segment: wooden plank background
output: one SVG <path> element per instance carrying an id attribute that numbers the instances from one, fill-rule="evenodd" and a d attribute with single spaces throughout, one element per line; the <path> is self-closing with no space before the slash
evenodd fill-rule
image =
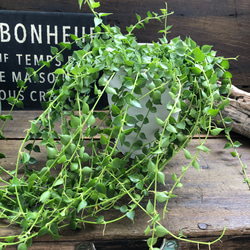
<path id="1" fill-rule="evenodd" d="M 249 189 L 246 183 L 243 183 L 244 178 L 238 160 L 232 157 L 229 150 L 222 150 L 227 140 L 221 137 L 209 137 L 206 146 L 212 150 L 209 155 L 201 151 L 199 155 L 200 172 L 193 168 L 191 168 L 182 179 L 183 188 L 178 189 L 174 192 L 178 197 L 169 201 L 167 218 L 161 222 L 173 233 L 178 235 L 180 228 L 189 239 L 196 240 L 211 241 L 220 235 L 225 225 L 227 229 L 225 235 L 221 241 L 211 247 L 213 250 L 222 249 L 228 250 L 241 249 L 249 247 L 250 239 L 250 208 Z M 145 239 L 144 231 L 149 218 L 137 208 L 135 223 L 126 218 L 121 221 L 106 226 L 105 234 L 103 234 L 104 225 L 86 225 L 86 227 L 78 231 L 73 231 L 67 228 L 60 232 L 63 236 L 60 240 L 54 241 L 50 236 L 44 236 L 34 240 L 34 244 L 30 250 L 66 249 L 75 250 L 75 246 L 83 241 L 93 241 L 98 249 L 124 249 L 120 247 L 126 241 L 136 245 L 135 241 L 139 241 Z M 39 115 L 41 111 L 13 111 L 14 121 L 8 121 L 3 134 L 9 139 L 6 141 L 0 140 L 0 151 L 6 155 L 6 158 L 0 160 L 0 165 L 8 170 L 14 170 L 17 159 L 17 153 L 21 143 L 21 139 L 25 137 L 25 132 L 30 126 L 30 120 Z M 159 185 L 159 191 L 169 190 L 173 183 L 171 179 L 173 171 L 179 176 L 182 170 L 183 165 L 188 165 L 189 161 L 184 156 L 182 151 L 176 157 L 169 162 L 163 171 L 166 177 L 166 186 Z M 248 138 L 237 136 L 234 140 L 239 140 L 243 145 L 237 150 L 242 156 L 242 161 L 250 167 L 250 142 Z M 46 164 L 46 150 L 41 146 L 41 153 L 35 153 L 33 156 L 39 161 L 31 168 L 39 169 Z M 20 229 L 13 225 L 8 227 L 0 220 L 0 236 L 14 234 L 18 233 Z M 197 245 L 179 241 L 179 249 L 197 249 Z M 199 138 L 193 140 L 189 145 L 189 150 L 193 156 L 196 151 L 196 146 L 199 145 Z M 105 216 L 106 220 L 119 215 L 119 212 L 115 211 L 109 212 Z M 161 215 L 163 212 L 163 204 L 159 204 L 157 210 Z M 199 223 L 204 223 L 207 225 L 205 230 L 199 229 Z M 147 202 L 147 198 L 140 204 L 146 207 Z M 7 180 L 8 176 L 2 173 L 1 177 Z M 200 246 L 200 249 L 208 249 L 208 246 Z M 17 247 L 11 247 L 7 250 L 13 250 Z M 136 249 L 147 249 L 139 247 Z M 137 248 L 126 248 L 131 250 Z M 106 243 L 107 248 L 103 248 Z M 111 244 L 115 248 L 111 248 Z"/>
<path id="2" fill-rule="evenodd" d="M 250 62 L 249 58 L 250 54 L 250 0 L 192 0 L 188 1 L 184 0 L 167 0 L 169 11 L 175 11 L 174 15 L 169 17 L 169 25 L 174 25 L 168 37 L 170 39 L 180 35 L 183 39 L 188 35 L 200 45 L 208 44 L 214 46 L 214 50 L 218 51 L 218 55 L 222 55 L 226 57 L 234 57 L 240 55 L 237 62 L 231 62 L 231 71 L 233 75 L 233 84 L 239 86 L 245 90 L 250 91 Z M 159 13 L 159 8 L 165 8 L 165 0 L 101 0 L 101 6 L 97 11 L 104 12 L 110 12 L 115 14 L 108 17 L 108 22 L 112 25 L 119 25 L 124 32 L 125 27 L 136 21 L 135 12 L 144 17 L 149 10 Z M 85 5 L 80 11 L 77 0 L 45 0 L 41 1 L 27 0 L 13 0 L 3 1 L 0 2 L 0 10 L 18 10 L 58 12 L 89 12 Z M 156 39 L 160 36 L 156 31 L 162 28 L 158 22 L 154 22 L 143 30 L 137 32 L 139 42 L 149 42 Z"/>
<path id="3" fill-rule="evenodd" d="M 237 238 L 242 239 L 233 247 L 245 247 L 249 246 L 250 224 L 249 220 L 250 216 L 250 209 L 249 190 L 247 184 L 243 183 L 243 176 L 237 159 L 232 157 L 228 150 L 222 150 L 227 141 L 224 139 L 209 138 L 206 145 L 212 149 L 211 154 L 202 153 L 198 156 L 201 168 L 199 172 L 193 168 L 190 169 L 182 180 L 183 188 L 177 189 L 174 193 L 179 196 L 169 201 L 167 218 L 161 222 L 165 226 L 173 233 L 178 235 L 180 228 L 189 239 L 211 241 L 221 234 L 225 225 L 226 231 L 225 236 L 222 241 L 212 246 L 212 249 L 241 249 L 232 247 L 233 241 Z M 103 235 L 103 225 L 86 225 L 82 230 L 74 231 L 67 228 L 61 231 L 63 237 L 57 241 L 48 236 L 44 236 L 34 239 L 34 244 L 31 249 L 33 250 L 64 249 L 75 249 L 72 247 L 82 241 L 93 241 L 100 245 L 101 242 L 111 241 L 134 240 L 145 239 L 144 231 L 149 217 L 136 208 L 136 213 L 135 224 L 126 218 L 116 223 L 108 224 Z M 11 140 L 7 141 L 1 141 L 0 147 L 0 151 L 7 155 L 7 158 L 0 160 L 0 165 L 6 169 L 11 170 L 15 168 L 17 152 L 20 145 L 17 140 Z M 159 191 L 169 190 L 173 183 L 171 179 L 173 171 L 179 176 L 183 165 L 188 165 L 188 159 L 187 161 L 181 152 L 165 167 L 164 172 L 166 179 L 166 186 L 159 185 Z M 248 139 L 241 139 L 243 146 L 239 148 L 239 152 L 242 156 L 243 162 L 249 165 L 250 159 L 250 145 Z M 6 227 L 6 224 L 0 221 L 0 236 L 14 234 L 18 233 L 20 229 L 13 225 Z M 46 153 L 45 149 L 40 151 L 42 152 L 33 156 L 39 161 L 32 168 L 40 168 L 45 165 Z M 197 249 L 197 245 L 179 241 L 180 249 Z M 190 142 L 189 149 L 192 155 L 196 152 L 196 148 L 199 140 L 197 139 Z M 110 213 L 110 211 L 105 214 L 106 221 L 121 214 L 115 210 Z M 163 212 L 163 204 L 159 204 L 157 210 L 161 215 Z M 205 230 L 199 229 L 199 223 L 204 223 L 207 225 Z M 140 204 L 146 208 L 147 198 Z M 243 239 L 247 237 L 247 242 L 243 246 Z M 11 247 L 7 250 L 13 250 L 17 247 Z M 207 246 L 199 249 L 208 249 Z M 7 176 L 2 175 L 2 177 L 7 179 Z"/>

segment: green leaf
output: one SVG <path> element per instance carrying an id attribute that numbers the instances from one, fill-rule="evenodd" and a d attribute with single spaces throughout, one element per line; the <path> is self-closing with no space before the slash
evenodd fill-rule
<path id="1" fill-rule="evenodd" d="M 8 119 L 13 120 L 13 117 L 10 115 L 0 115 L 0 119 L 4 121 L 6 121 Z M 8 98 L 7 97 L 7 99 L 8 99 Z M 15 100 L 15 99 L 14 98 L 14 100 Z M 0 103 L 1 103 L 1 102 L 0 101 Z M 1 136 L 2 136 L 2 135 L 1 134 Z"/>
<path id="2" fill-rule="evenodd" d="M 78 0 L 79 8 L 81 9 L 83 1 L 84 0 Z"/>
<path id="3" fill-rule="evenodd" d="M 154 212 L 154 207 L 149 198 L 146 208 L 146 210 L 149 214 L 153 214 Z"/>
<path id="4" fill-rule="evenodd" d="M 57 61 L 63 62 L 64 60 L 63 54 L 58 54 L 58 56 L 56 58 Z"/>
<path id="5" fill-rule="evenodd" d="M 161 142 L 161 147 L 164 148 L 168 148 L 169 144 L 170 144 L 170 140 L 169 139 L 171 138 L 164 138 Z"/>
<path id="6" fill-rule="evenodd" d="M 79 203 L 79 204 L 77 208 L 77 213 L 78 213 L 83 209 L 87 207 L 87 201 L 83 200 Z"/>
<path id="7" fill-rule="evenodd" d="M 12 186 L 19 186 L 23 183 L 16 177 L 13 177 L 12 182 Z"/>
<path id="8" fill-rule="evenodd" d="M 22 163 L 25 164 L 29 163 L 30 157 L 30 155 L 28 153 L 24 152 L 22 154 Z"/>
<path id="9" fill-rule="evenodd" d="M 128 207 L 125 205 L 124 205 L 120 207 L 120 211 L 123 213 L 126 213 L 128 211 Z"/>
<path id="10" fill-rule="evenodd" d="M 28 248 L 26 244 L 27 243 L 22 242 L 24 243 L 20 243 L 17 248 L 17 250 L 27 250 Z"/>
<path id="11" fill-rule="evenodd" d="M 186 124 L 185 121 L 182 121 L 178 123 L 177 122 L 176 127 L 182 130 L 184 130 L 186 128 Z"/>
<path id="12" fill-rule="evenodd" d="M 59 48 L 71 50 L 71 44 L 69 43 L 60 42 L 58 45 L 61 47 Z"/>
<path id="13" fill-rule="evenodd" d="M 82 113 L 84 114 L 88 114 L 89 112 L 89 105 L 85 102 L 83 102 L 82 105 Z M 101 112 L 100 111 L 100 113 L 101 113 Z"/>
<path id="14" fill-rule="evenodd" d="M 213 117 L 217 116 L 219 110 L 217 109 L 210 109 L 209 108 L 208 113 L 211 117 Z"/>
<path id="15" fill-rule="evenodd" d="M 37 125 L 37 123 L 36 125 L 33 121 L 31 124 L 31 131 L 34 135 L 35 134 L 39 132 L 39 127 Z"/>
<path id="16" fill-rule="evenodd" d="M 231 118 L 227 117 L 225 117 L 224 120 L 225 123 L 228 124 L 232 123 L 233 121 Z"/>
<path id="17" fill-rule="evenodd" d="M 146 236 L 149 234 L 150 230 L 151 230 L 149 224 L 144 232 Z"/>
<path id="18" fill-rule="evenodd" d="M 221 133 L 224 129 L 220 128 L 214 128 L 216 129 L 212 129 L 211 132 L 212 135 L 215 136 Z"/>
<path id="19" fill-rule="evenodd" d="M 176 129 L 173 125 L 169 124 L 168 124 L 166 128 L 166 130 L 173 133 L 177 133 L 177 130 Z"/>
<path id="20" fill-rule="evenodd" d="M 225 134 L 228 134 L 232 129 L 232 127 L 229 127 L 225 128 Z"/>
<path id="21" fill-rule="evenodd" d="M 134 210 L 127 212 L 126 215 L 129 219 L 133 221 L 134 220 L 135 212 Z"/>
<path id="22" fill-rule="evenodd" d="M 155 232 L 156 236 L 158 237 L 162 237 L 169 233 L 169 231 L 164 227 L 160 225 L 156 227 Z"/>
<path id="23" fill-rule="evenodd" d="M 158 238 L 156 237 L 152 237 L 154 238 L 149 238 L 147 241 L 147 243 L 148 247 L 152 248 L 150 247 L 154 245 L 157 243 Z"/>
<path id="24" fill-rule="evenodd" d="M 50 49 L 52 55 L 56 55 L 58 52 L 58 48 L 56 47 L 51 46 Z"/>
<path id="25" fill-rule="evenodd" d="M 236 141 L 233 143 L 234 147 L 239 147 L 243 144 L 238 141 Z"/>
<path id="26" fill-rule="evenodd" d="M 76 128 L 79 126 L 80 126 L 81 122 L 80 118 L 76 116 L 71 115 L 70 123 L 71 127 Z"/>
<path id="27" fill-rule="evenodd" d="M 65 74 L 65 73 L 64 69 L 60 68 L 56 69 L 56 71 L 55 69 L 54 74 L 56 74 L 60 75 Z"/>
<path id="28" fill-rule="evenodd" d="M 200 169 L 199 163 L 195 160 L 192 162 L 193 167 L 198 170 Z"/>
<path id="29" fill-rule="evenodd" d="M 163 126 L 164 125 L 164 121 L 163 121 L 159 118 L 156 116 L 155 117 L 156 122 L 159 126 Z"/>
<path id="30" fill-rule="evenodd" d="M 15 239 L 15 236 L 9 236 L 4 239 L 4 240 L 9 243 L 13 243 Z M 0 249 L 1 249 L 1 248 L 0 247 Z"/>
<path id="31" fill-rule="evenodd" d="M 0 153 L 0 159 L 6 158 L 6 156 L 2 153 Z"/>
<path id="32" fill-rule="evenodd" d="M 127 100 L 126 98 L 126 102 L 130 105 L 134 107 L 141 108 L 142 108 L 140 101 L 134 98 L 128 98 Z"/>
<path id="33" fill-rule="evenodd" d="M 67 145 L 71 140 L 71 136 L 69 135 L 60 135 L 60 139 L 63 145 Z"/>
<path id="34" fill-rule="evenodd" d="M 184 185 L 183 184 L 179 182 L 180 183 L 176 183 L 178 184 L 175 186 L 180 188 Z"/>
<path id="35" fill-rule="evenodd" d="M 148 17 L 152 17 L 152 13 L 149 11 L 148 10 L 147 15 Z"/>
<path id="36" fill-rule="evenodd" d="M 210 149 L 203 145 L 200 145 L 195 148 L 202 150 L 203 152 L 207 152 L 207 153 L 212 150 L 210 150 Z"/>
<path id="37" fill-rule="evenodd" d="M 54 184 L 54 186 L 59 186 L 63 184 L 64 182 L 63 178 L 61 178 L 57 180 Z"/>
<path id="38" fill-rule="evenodd" d="M 104 217 L 105 216 L 101 215 L 96 219 L 96 222 L 101 223 L 105 222 L 104 221 Z"/>
<path id="39" fill-rule="evenodd" d="M 158 90 L 154 90 L 156 91 L 153 91 L 152 95 L 153 103 L 156 104 L 161 104 L 161 92 Z"/>
<path id="40" fill-rule="evenodd" d="M 165 174 L 162 172 L 158 172 L 157 175 L 157 181 L 162 184 L 165 185 Z"/>
<path id="41" fill-rule="evenodd" d="M 107 94 L 116 95 L 117 93 L 116 89 L 112 87 L 110 87 L 108 86 L 105 90 Z"/>
<path id="42" fill-rule="evenodd" d="M 89 167 L 85 166 L 86 167 L 83 167 L 82 171 L 81 171 L 83 175 L 88 175 L 94 171 Z"/>
<path id="43" fill-rule="evenodd" d="M 17 86 L 20 88 L 25 86 L 25 82 L 19 79 L 18 78 Z"/>
<path id="44" fill-rule="evenodd" d="M 61 164 L 66 162 L 67 160 L 67 159 L 66 155 L 62 155 L 58 160 L 58 162 L 57 160 L 58 164 Z"/>
<path id="45" fill-rule="evenodd" d="M 47 154 L 48 158 L 53 159 L 55 159 L 57 155 L 57 150 L 56 149 L 51 147 L 47 147 Z"/>
<path id="46" fill-rule="evenodd" d="M 188 150 L 184 148 L 183 151 L 184 149 L 184 154 L 186 159 L 192 159 L 192 155 L 191 154 Z"/>
<path id="47" fill-rule="evenodd" d="M 207 45 L 203 45 L 201 49 L 204 54 L 208 54 L 211 50 L 213 46 Z"/>
<path id="48" fill-rule="evenodd" d="M 135 14 L 138 21 L 142 20 L 141 19 L 141 16 L 136 13 L 137 14 Z"/>
<path id="49" fill-rule="evenodd" d="M 33 157 L 30 157 L 29 164 L 33 165 L 34 164 L 38 161 Z"/>
<path id="50" fill-rule="evenodd" d="M 196 47 L 193 51 L 194 57 L 196 58 L 194 58 L 196 62 L 201 62 L 199 63 L 204 62 L 205 58 L 205 56 L 203 52 L 201 51 L 199 47 Z"/>
<path id="51" fill-rule="evenodd" d="M 101 134 L 100 141 L 101 144 L 103 145 L 107 145 L 109 141 L 107 137 L 103 134 Z"/>
<path id="52" fill-rule="evenodd" d="M 58 229 L 58 224 L 54 222 L 50 225 L 50 232 L 53 238 L 54 239 L 58 239 L 59 238 Z"/>
<path id="53" fill-rule="evenodd" d="M 228 60 L 224 60 L 221 62 L 221 66 L 226 70 L 230 69 L 229 68 L 229 64 Z"/>
<path id="54" fill-rule="evenodd" d="M 227 78 L 231 79 L 232 78 L 232 74 L 230 72 L 226 71 L 225 73 L 224 71 L 223 78 L 226 78 L 229 79 Z"/>
<path id="55" fill-rule="evenodd" d="M 105 186 L 101 183 L 98 183 L 98 185 L 97 183 L 95 187 L 96 189 L 99 193 L 106 194 L 107 191 Z"/>
<path id="56" fill-rule="evenodd" d="M 22 108 L 23 110 L 24 106 L 23 102 L 19 100 L 19 101 L 16 102 L 16 107 L 21 108 Z"/>
<path id="57" fill-rule="evenodd" d="M 14 104 L 16 100 L 14 97 L 9 97 L 5 100 L 7 100 L 9 104 Z M 5 117 L 7 118 L 6 115 Z"/>
<path id="58" fill-rule="evenodd" d="M 96 2 L 93 0 L 91 0 L 90 3 L 93 8 L 97 8 L 100 7 L 100 2 Z"/>
<path id="59" fill-rule="evenodd" d="M 27 67 L 25 68 L 28 74 L 31 75 L 36 71 L 34 69 L 30 67 Z"/>
<path id="60" fill-rule="evenodd" d="M 156 164 L 150 159 L 147 166 L 149 172 L 155 172 L 157 168 Z"/>
<path id="61" fill-rule="evenodd" d="M 102 23 L 102 19 L 97 17 L 94 18 L 94 23 L 95 27 L 96 27 Z"/>
<path id="62" fill-rule="evenodd" d="M 104 17 L 105 16 L 112 15 L 112 13 L 99 13 L 99 17 Z"/>
<path id="63" fill-rule="evenodd" d="M 134 174 L 128 176 L 131 181 L 132 182 L 136 183 L 140 181 L 143 177 L 141 174 L 134 173 Z"/>
<path id="64" fill-rule="evenodd" d="M 176 174 L 174 172 L 172 175 L 172 179 L 173 181 L 177 181 L 177 179 L 178 179 Z"/>
<path id="65" fill-rule="evenodd" d="M 48 190 L 43 193 L 42 194 L 40 197 L 39 201 L 43 203 L 44 203 L 48 200 L 49 200 L 51 196 L 51 192 Z"/>
<path id="66" fill-rule="evenodd" d="M 238 156 L 237 155 L 236 152 L 230 152 L 230 154 L 234 157 Z"/>
<path id="67" fill-rule="evenodd" d="M 133 126 L 138 122 L 137 119 L 132 116 L 127 116 L 126 119 L 125 119 L 128 126 Z"/>
<path id="68" fill-rule="evenodd" d="M 96 120 L 96 119 L 92 114 L 87 121 L 88 126 L 90 126 L 94 124 L 95 124 Z"/>
<path id="69" fill-rule="evenodd" d="M 191 67 L 191 69 L 192 73 L 193 73 L 198 76 L 199 75 L 201 74 L 202 70 L 198 67 Z"/>
<path id="70" fill-rule="evenodd" d="M 82 147 L 79 152 L 79 155 L 81 159 L 83 162 L 87 162 L 90 158 L 89 154 L 87 152 L 83 152 L 86 150 L 84 149 L 86 148 Z"/>
<path id="71" fill-rule="evenodd" d="M 168 200 L 169 198 L 170 197 L 163 192 L 157 192 L 156 196 L 156 200 L 159 202 L 164 202 Z"/>
<path id="72" fill-rule="evenodd" d="M 44 61 L 41 60 L 40 62 L 39 60 L 39 64 L 40 66 L 44 65 L 48 68 L 50 68 L 50 62 Z"/>
<path id="73" fill-rule="evenodd" d="M 230 149 L 232 147 L 231 142 L 230 144 L 229 142 L 225 144 L 224 149 Z"/>
<path id="74" fill-rule="evenodd" d="M 175 47 L 175 52 L 180 56 L 184 56 L 186 51 L 186 48 L 182 47 L 177 47 L 176 49 Z"/>
<path id="75" fill-rule="evenodd" d="M 25 147 L 26 150 L 31 151 L 33 147 L 33 143 L 28 143 Z"/>
<path id="76" fill-rule="evenodd" d="M 78 163 L 74 162 L 71 162 L 70 167 L 70 171 L 74 171 L 78 170 L 79 166 Z"/>
<path id="77" fill-rule="evenodd" d="M 48 227 L 46 226 L 42 227 L 38 232 L 38 236 L 42 236 L 46 234 L 48 234 Z"/>
<path id="78" fill-rule="evenodd" d="M 38 178 L 37 174 L 33 173 L 28 179 L 27 182 L 32 182 L 36 179 Z"/>
<path id="79" fill-rule="evenodd" d="M 36 144 L 33 148 L 33 151 L 38 153 L 41 152 L 40 149 L 41 148 L 37 145 Z"/>

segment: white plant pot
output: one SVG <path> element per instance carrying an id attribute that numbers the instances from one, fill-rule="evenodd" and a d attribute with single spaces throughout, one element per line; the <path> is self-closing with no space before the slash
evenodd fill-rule
<path id="1" fill-rule="evenodd" d="M 169 94 L 169 90 L 166 86 L 166 91 L 162 95 L 161 105 L 154 105 L 157 109 L 157 113 L 149 113 L 148 118 L 149 123 L 143 125 L 140 132 L 146 134 L 146 139 L 136 138 L 143 141 L 143 144 L 146 144 L 155 140 L 155 136 L 154 135 L 157 130 L 162 129 L 162 127 L 158 125 L 156 121 L 156 117 L 160 118 L 164 122 L 168 116 L 170 112 L 165 108 L 169 102 L 173 103 L 174 102 Z M 146 116 L 148 109 L 146 106 L 146 104 L 150 98 L 149 94 L 140 101 L 142 108 L 133 107 L 129 107 L 127 114 L 133 116 L 140 115 Z M 121 88 L 122 84 L 120 80 L 120 75 L 125 75 L 125 71 L 121 68 L 110 82 L 109 86 L 115 88 Z M 118 141 L 117 146 L 118 150 L 124 154 L 128 152 L 130 148 L 125 145 L 121 145 L 120 141 Z M 126 136 L 126 141 L 132 145 L 136 137 L 136 133 L 132 131 L 132 133 Z M 143 150 L 136 150 L 130 155 L 133 159 L 137 154 L 141 154 Z M 108 102 L 111 108 L 113 103 L 111 94 L 108 94 Z M 150 91 L 145 86 L 142 90 L 142 96 Z M 175 113 L 171 116 L 177 120 L 179 113 Z M 139 128 L 142 123 L 140 120 L 137 124 Z M 124 126 L 124 130 L 132 127 Z M 142 97 L 134 93 L 135 96 Z M 151 78 L 148 82 L 152 82 Z M 128 92 L 132 90 L 127 89 Z"/>

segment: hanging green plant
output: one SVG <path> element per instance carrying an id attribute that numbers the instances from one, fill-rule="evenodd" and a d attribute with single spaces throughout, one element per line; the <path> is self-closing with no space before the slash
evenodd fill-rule
<path id="1" fill-rule="evenodd" d="M 170 28 L 167 24 L 167 4 L 160 14 L 148 12 L 144 19 L 137 15 L 138 23 L 127 27 L 127 34 L 122 34 L 118 26 L 104 25 L 101 18 L 109 14 L 95 12 L 100 3 L 90 0 L 85 1 L 95 15 L 95 34 L 85 35 L 84 39 L 71 35 L 79 50 L 73 50 L 71 59 L 62 66 L 54 71 L 56 78 L 54 85 L 47 93 L 48 102 L 43 103 L 44 111 L 40 116 L 34 119 L 20 147 L 15 171 L 11 172 L 1 168 L 1 172 L 9 174 L 9 180 L 1 179 L 0 199 L 0 218 L 8 220 L 10 224 L 18 224 L 22 229 L 19 235 L 1 237 L 0 249 L 17 244 L 19 250 L 27 249 L 32 243 L 32 238 L 48 234 L 58 240 L 61 227 L 69 226 L 73 229 L 80 228 L 82 224 L 101 224 L 106 225 L 126 217 L 133 221 L 139 208 L 149 216 L 149 223 L 145 228 L 145 233 L 148 237 L 148 249 L 153 249 L 158 238 L 169 234 L 177 239 L 189 240 L 181 236 L 175 236 L 166 228 L 162 226 L 161 221 L 167 214 L 168 201 L 175 197 L 174 190 L 182 187 L 181 179 L 190 167 L 199 168 L 197 157 L 200 151 L 209 153 L 210 149 L 204 145 L 209 134 L 216 135 L 223 131 L 234 146 L 229 135 L 230 129 L 218 128 L 213 120 L 229 102 L 228 97 L 231 85 L 231 75 L 228 71 L 229 67 L 228 59 L 218 56 L 211 46 L 206 45 L 199 47 L 189 36 L 183 41 L 179 36 L 168 42 L 167 35 Z M 139 44 L 132 31 L 143 27 L 151 20 L 163 21 L 165 25 L 162 38 L 149 44 Z M 169 191 L 158 191 L 158 183 L 165 185 L 164 167 L 178 152 L 183 152 L 184 157 L 190 161 L 189 165 L 183 166 L 181 175 L 172 174 L 173 185 Z M 60 56 L 63 50 L 72 48 L 69 44 L 60 43 L 62 50 L 54 47 L 50 50 L 53 56 L 50 62 L 41 62 L 41 68 L 37 70 L 29 70 L 31 77 L 37 76 L 38 71 L 49 66 L 51 61 Z M 37 161 L 31 156 L 33 152 L 39 152 L 46 149 L 47 155 L 46 165 L 40 170 L 32 169 L 31 164 Z M 193 135 L 206 134 L 197 148 L 197 153 L 193 156 L 188 150 L 188 145 Z M 110 105 L 103 111 L 95 111 L 99 101 L 107 94 Z M 120 211 L 120 217 L 106 220 L 103 211 L 115 209 Z M 157 203 L 164 203 L 164 214 L 158 214 L 156 208 Z M 20 90 L 24 89 L 28 80 L 20 83 Z M 56 131 L 55 125 L 60 122 L 60 132 Z M 230 118 L 221 119 L 224 124 L 230 122 Z M 210 246 L 213 242 L 196 242 Z M 17 103 L 18 97 L 11 101 L 13 106 Z M 11 118 L 11 113 L 1 119 L 5 120 Z M 146 199 L 146 208 L 139 203 Z M 20 176 L 20 169 L 25 169 L 24 174 Z M 89 98 L 93 91 L 96 98 Z M 81 7 L 84 0 L 79 0 Z M 36 145 L 37 139 L 42 140 Z M 54 175 L 55 167 L 58 172 Z"/>

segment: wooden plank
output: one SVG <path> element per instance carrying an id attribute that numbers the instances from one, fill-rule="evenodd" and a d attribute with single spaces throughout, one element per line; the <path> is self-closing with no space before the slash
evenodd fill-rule
<path id="1" fill-rule="evenodd" d="M 28 110 L 22 111 L 24 110 L 19 110 L 17 111 L 13 111 L 11 115 L 12 115 L 13 120 L 8 120 L 4 128 L 3 132 L 4 136 L 8 139 L 22 139 L 26 136 L 26 132 L 30 127 L 31 121 L 35 120 L 38 117 L 42 114 L 42 111 L 32 110 Z M 60 133 L 60 122 L 54 124 L 56 132 Z M 4 115 L 8 115 L 8 111 L 2 111 L 3 116 Z M 99 124 L 100 120 L 97 118 L 95 123 Z M 2 126 L 3 122 L 4 121 L 0 120 L 0 127 Z M 105 125 L 101 125 L 101 129 L 103 126 Z"/>
<path id="2" fill-rule="evenodd" d="M 6 139 L 13 140 L 13 139 L 17 140 L 22 140 L 26 136 L 26 132 L 30 127 L 30 122 L 40 115 L 42 111 L 38 111 L 34 110 L 35 111 L 28 110 L 30 111 L 24 111 L 21 110 L 17 111 L 13 111 L 12 114 L 13 120 L 8 120 L 7 123 L 4 128 L 3 133 L 6 138 Z M 58 124 L 55 124 L 55 129 L 60 135 L 60 123 L 56 123 Z M 222 134 L 220 134 L 216 136 L 211 136 L 214 138 L 222 138 L 225 136 Z M 243 136 L 239 134 L 232 134 L 233 137 L 241 138 Z M 200 137 L 203 138 L 205 137 L 205 133 L 203 136 L 202 134 L 198 136 L 194 136 L 194 138 Z M 8 115 L 8 111 L 2 111 L 3 116 L 4 115 Z M 3 122 L 4 121 L 0 120 L 0 127 L 2 126 Z M 96 124 L 98 124 L 99 120 L 97 118 L 96 120 Z M 101 128 L 104 128 L 105 125 L 102 125 Z"/>
<path id="3" fill-rule="evenodd" d="M 49 245 L 45 242 L 35 242 L 28 250 L 74 250 L 87 249 L 82 247 L 88 247 L 88 250 L 93 250 L 90 248 L 94 243 L 95 249 L 100 250 L 98 249 L 111 250 L 125 250 L 129 249 L 130 250 L 147 249 L 146 240 L 124 240 L 120 240 L 106 241 L 100 241 L 88 242 L 84 241 L 78 242 L 79 241 L 73 242 L 51 242 Z M 227 250 L 244 249 L 248 249 L 250 242 L 250 238 L 244 237 L 226 237 L 221 241 L 212 245 L 212 250 Z M 203 250 L 207 250 L 209 246 L 203 245 L 199 245 L 199 249 L 197 244 L 185 242 L 178 241 L 179 248 L 177 249 L 184 250 L 196 250 L 198 249 Z M 204 240 L 214 240 L 214 238 L 208 239 L 210 238 L 192 238 L 197 241 Z M 163 241 L 162 237 L 157 244 L 157 248 L 163 245 Z M 15 247 L 8 247 L 7 250 L 15 250 Z"/>
<path id="4" fill-rule="evenodd" d="M 249 29 L 250 21 L 250 2 L 247 0 L 227 1 L 207 0 L 201 1 L 195 0 L 191 1 L 179 0 L 168 0 L 169 10 L 176 12 L 169 19 L 169 24 L 174 25 L 171 32 L 168 37 L 169 39 L 176 36 L 181 35 L 183 39 L 186 36 L 191 36 L 199 45 L 208 44 L 214 45 L 214 50 L 218 51 L 218 55 L 222 55 L 226 57 L 231 57 L 240 56 L 237 62 L 231 62 L 231 71 L 233 74 L 233 84 L 244 88 L 250 85 L 250 63 L 248 59 L 250 52 L 250 33 Z M 130 0 L 126 1 L 112 0 L 102 0 L 101 7 L 98 11 L 103 12 L 110 12 L 115 14 L 108 17 L 108 22 L 112 25 L 119 25 L 124 32 L 127 25 L 136 21 L 135 12 L 144 17 L 149 10 L 159 13 L 159 9 L 165 8 L 165 0 L 157 0 L 153 1 L 147 0 L 142 1 L 138 0 L 136 1 Z M 36 2 L 29 0 L 20 1 L 10 0 L 0 2 L 0 9 L 13 10 L 51 11 L 78 12 L 89 12 L 89 10 L 85 5 L 80 11 L 76 1 L 71 1 L 57 0 L 51 1 L 47 0 Z M 139 30 L 137 34 L 139 42 L 150 42 L 157 39 L 160 35 L 156 32 L 164 26 L 154 21 L 151 25 L 147 26 L 145 30 Z"/>
<path id="5" fill-rule="evenodd" d="M 243 182 L 244 177 L 242 176 L 241 169 L 237 160 L 230 155 L 229 151 L 224 151 L 223 148 L 227 140 L 221 139 L 209 139 L 206 145 L 213 150 L 209 155 L 203 152 L 199 156 L 200 164 L 201 168 L 199 172 L 193 168 L 188 171 L 182 181 L 184 187 L 175 191 L 178 197 L 170 200 L 168 208 L 168 214 L 163 223 L 170 231 L 178 235 L 180 228 L 183 232 L 183 234 L 190 238 L 195 238 L 202 237 L 208 239 L 219 236 L 226 225 L 226 236 L 236 237 L 250 236 L 250 208 L 249 189 Z M 86 225 L 82 230 L 76 231 L 66 229 L 61 232 L 63 236 L 58 242 L 77 242 L 85 240 L 96 241 L 102 241 L 128 239 L 141 239 L 145 238 L 144 231 L 149 218 L 139 210 L 136 210 L 135 224 L 126 218 L 117 223 L 109 224 L 105 228 L 101 225 Z M 158 189 L 162 191 L 169 190 L 172 183 L 171 177 L 173 172 L 180 174 L 182 166 L 189 163 L 181 152 L 167 165 L 164 171 L 166 178 L 166 186 L 160 185 Z M 15 167 L 16 155 L 18 148 L 16 141 L 13 140 L 9 141 L 1 141 L 0 150 L 9 157 L 0 160 L 0 165 L 9 169 Z M 249 165 L 250 163 L 250 144 L 248 140 L 242 139 L 243 146 L 239 148 L 239 153 L 242 153 L 242 161 Z M 13 226 L 1 227 L 0 236 L 17 232 L 19 229 Z M 48 248 L 43 249 L 53 249 L 49 246 L 55 241 L 46 235 L 33 241 L 47 242 Z M 36 156 L 39 163 L 36 167 L 44 165 L 45 161 L 45 151 Z M 105 219 L 109 219 L 120 214 L 116 211 L 108 211 L 105 215 Z M 195 148 L 198 144 L 198 140 L 193 140 L 189 147 L 191 154 L 194 154 Z M 208 227 L 204 230 L 199 229 L 198 223 L 205 223 Z M 158 204 L 158 211 L 161 215 L 163 211 L 163 204 Z M 141 205 L 146 206 L 147 198 Z"/>
<path id="6" fill-rule="evenodd" d="M 5 126 L 3 131 L 4 135 L 7 139 L 22 139 L 24 138 L 26 134 L 25 130 L 29 129 L 31 123 L 29 122 L 33 120 L 37 117 L 43 112 L 41 111 L 35 111 L 37 110 L 31 111 L 24 111 L 21 110 L 17 111 L 13 111 L 12 114 L 13 120 L 8 120 Z M 8 113 L 8 111 L 2 111 L 2 115 L 7 115 Z M 0 127 L 2 127 L 3 123 L 2 119 L 1 121 L 0 119 Z"/>

